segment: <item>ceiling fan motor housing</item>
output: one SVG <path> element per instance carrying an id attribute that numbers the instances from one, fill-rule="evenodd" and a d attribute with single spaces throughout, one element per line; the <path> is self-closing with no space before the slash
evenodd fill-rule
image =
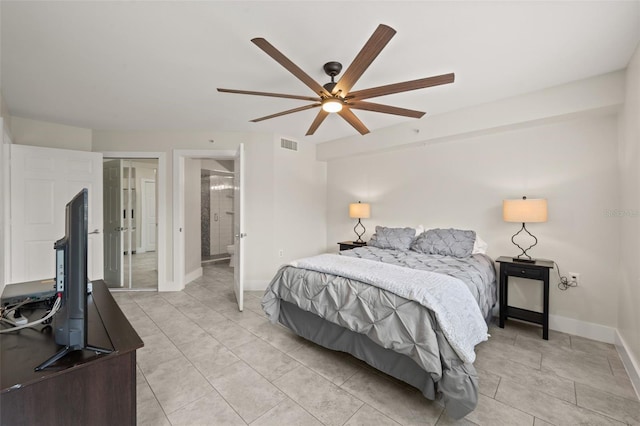
<path id="1" fill-rule="evenodd" d="M 331 82 L 324 84 L 323 86 L 329 93 L 333 93 L 332 92 L 337 83 L 334 82 L 334 77 L 340 73 L 342 69 L 342 64 L 336 61 L 332 61 L 324 64 L 323 68 L 326 74 L 331 77 Z"/>
<path id="2" fill-rule="evenodd" d="M 330 76 L 332 79 L 341 72 L 342 68 L 342 64 L 338 62 L 334 61 L 333 61 L 325 63 L 323 67 L 323 68 L 326 74 Z"/>

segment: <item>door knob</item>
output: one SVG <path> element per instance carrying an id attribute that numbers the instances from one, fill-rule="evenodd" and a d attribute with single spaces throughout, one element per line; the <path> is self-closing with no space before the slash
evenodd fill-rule
<path id="1" fill-rule="evenodd" d="M 95 229 L 94 231 L 87 233 L 90 234 L 98 234 L 100 233 L 99 229 Z"/>

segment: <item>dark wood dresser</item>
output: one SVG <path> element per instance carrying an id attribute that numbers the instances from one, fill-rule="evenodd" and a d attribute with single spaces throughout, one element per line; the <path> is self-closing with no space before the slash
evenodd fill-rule
<path id="1" fill-rule="evenodd" d="M 32 329 L 26 329 L 12 333 L 0 334 L 1 373 L 0 424 L 6 425 L 136 425 L 136 350 L 142 347 L 143 343 L 120 309 L 102 281 L 93 281 L 93 292 L 88 299 L 88 344 L 95 347 L 112 349 L 112 353 L 99 355 L 90 351 L 74 351 L 46 370 L 35 372 L 34 368 L 57 352 L 59 348 L 50 332 L 42 333 Z"/>

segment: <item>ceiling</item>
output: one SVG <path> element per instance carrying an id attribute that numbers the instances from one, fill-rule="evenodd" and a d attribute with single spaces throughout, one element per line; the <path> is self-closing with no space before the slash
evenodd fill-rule
<path id="1" fill-rule="evenodd" d="M 380 22 L 391 26 L 398 32 L 354 87 L 355 90 L 452 72 L 457 76 L 453 84 L 376 98 L 371 101 L 425 111 L 424 121 L 435 115 L 625 68 L 640 39 L 640 1 L 521 1 L 517 2 L 453 1 L 321 1 L 277 2 L 273 1 L 75 2 L 1 1 L 1 91 L 12 115 L 100 130 L 203 130 L 271 132 L 304 141 L 320 142 L 357 134 L 344 120 L 332 113 L 313 136 L 304 136 L 318 110 L 305 111 L 253 124 L 251 119 L 304 105 L 305 101 L 218 93 L 217 87 L 313 96 L 312 91 L 249 41 L 256 36 L 265 38 L 322 85 L 329 80 L 322 70 L 323 63 L 336 60 L 348 66 Z M 416 119 L 355 110 L 370 131 Z"/>

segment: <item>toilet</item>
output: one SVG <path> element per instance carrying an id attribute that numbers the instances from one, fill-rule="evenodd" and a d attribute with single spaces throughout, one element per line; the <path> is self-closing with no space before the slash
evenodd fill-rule
<path id="1" fill-rule="evenodd" d="M 228 245 L 226 246 L 227 252 L 230 256 L 230 261 L 229 265 L 230 267 L 234 267 L 234 261 L 235 245 Z"/>

